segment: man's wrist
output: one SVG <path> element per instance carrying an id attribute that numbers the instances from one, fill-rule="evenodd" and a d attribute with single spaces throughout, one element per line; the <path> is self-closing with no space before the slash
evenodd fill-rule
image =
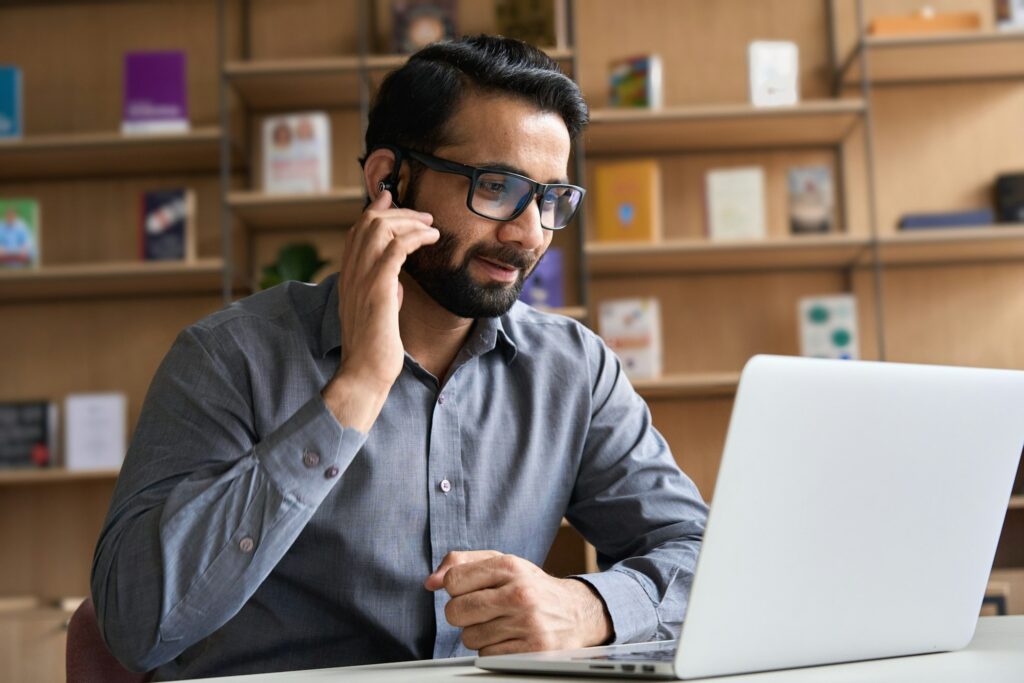
<path id="1" fill-rule="evenodd" d="M 567 586 L 578 598 L 578 622 L 586 635 L 583 643 L 585 647 L 610 644 L 614 639 L 614 631 L 610 614 L 604 601 L 597 590 L 587 582 L 575 577 L 566 578 Z"/>
<path id="2" fill-rule="evenodd" d="M 379 414 L 390 391 L 390 387 L 349 373 L 340 373 L 331 379 L 320 393 L 328 409 L 342 427 L 355 429 L 363 433 L 368 433 Z"/>

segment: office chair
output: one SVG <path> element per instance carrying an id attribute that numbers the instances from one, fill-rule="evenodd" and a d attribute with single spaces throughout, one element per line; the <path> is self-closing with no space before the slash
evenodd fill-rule
<path id="1" fill-rule="evenodd" d="M 101 637 L 92 599 L 86 599 L 73 614 L 68 623 L 66 653 L 66 683 L 145 683 L 151 680 L 152 673 L 135 673 L 123 667 L 110 652 Z"/>

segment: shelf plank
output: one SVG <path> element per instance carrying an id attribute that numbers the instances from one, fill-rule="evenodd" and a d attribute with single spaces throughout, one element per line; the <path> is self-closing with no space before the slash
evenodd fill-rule
<path id="1" fill-rule="evenodd" d="M 588 315 L 587 308 L 580 306 L 551 307 L 539 306 L 534 306 L 540 311 L 564 316 L 579 320 L 585 320 Z"/>
<path id="2" fill-rule="evenodd" d="M 254 231 L 300 229 L 331 227 L 349 227 L 362 213 L 365 200 L 364 192 L 359 188 L 339 188 L 326 193 L 295 195 L 287 194 L 277 195 L 258 192 L 232 192 L 228 194 L 228 204 L 247 228 Z"/>
<path id="3" fill-rule="evenodd" d="M 867 54 L 869 79 L 874 84 L 1009 78 L 1024 76 L 1024 31 L 987 31 L 975 33 L 963 33 L 919 36 L 867 37 L 862 49 L 855 51 L 843 71 L 843 84 L 849 86 L 859 86 L 861 82 L 864 54 Z"/>
<path id="4" fill-rule="evenodd" d="M 1009 504 L 1009 509 L 1024 509 L 1024 495 L 1015 495 L 1011 497 Z"/>
<path id="5" fill-rule="evenodd" d="M 180 134 L 140 135 L 125 135 L 118 132 L 27 136 L 19 140 L 0 140 L 0 180 L 14 180 L 77 177 L 92 175 L 122 175 L 139 173 L 217 171 L 220 165 L 221 130 L 216 127 L 204 127 Z"/>
<path id="6" fill-rule="evenodd" d="M 864 254 L 870 243 L 869 238 L 839 233 L 830 235 L 808 235 L 782 239 L 728 242 L 712 242 L 708 240 L 678 240 L 650 243 L 588 243 L 585 248 L 591 275 L 634 275 L 638 273 L 669 272 L 673 273 L 742 270 L 802 268 L 839 268 L 852 266 Z"/>
<path id="7" fill-rule="evenodd" d="M 224 260 L 212 258 L 190 262 L 145 262 L 137 261 L 45 266 L 35 269 L 0 270 L 0 301 L 5 302 L 47 299 L 70 299 L 112 295 L 117 296 L 129 296 L 157 294 L 221 293 Z"/>
<path id="8" fill-rule="evenodd" d="M 668 375 L 654 379 L 633 380 L 632 383 L 637 392 L 646 399 L 727 397 L 735 394 L 741 373 L 696 373 L 687 374 Z"/>
<path id="9" fill-rule="evenodd" d="M 400 67 L 407 61 L 408 55 L 389 54 L 365 57 L 347 56 L 277 60 L 233 61 L 225 64 L 224 75 L 247 106 L 264 111 L 280 111 L 310 108 L 353 108 L 360 104 L 361 97 L 360 88 L 364 76 L 376 82 L 387 72 Z M 547 50 L 548 54 L 560 61 L 572 60 L 572 50 Z"/>
<path id="10" fill-rule="evenodd" d="M 881 262 L 887 265 L 938 264 L 1024 259 L 1024 225 L 1015 224 L 1011 225 L 956 228 L 917 229 L 879 237 L 879 255 Z M 871 258 L 870 250 L 866 255 L 867 260 Z"/>
<path id="11" fill-rule="evenodd" d="M 587 154 L 627 153 L 635 154 L 711 150 L 790 147 L 795 146 L 831 146 L 839 144 L 859 121 L 865 109 L 864 101 L 857 99 L 809 101 L 792 107 L 757 108 L 747 104 L 679 107 L 649 110 L 637 109 L 604 109 L 591 112 L 590 124 L 585 133 Z"/>
<path id="12" fill-rule="evenodd" d="M 104 480 L 113 480 L 117 478 L 120 470 L 112 469 L 77 471 L 69 470 L 62 468 L 42 468 L 36 469 L 27 468 L 23 469 L 8 469 L 0 470 L 0 486 L 15 485 L 59 483 Z"/>

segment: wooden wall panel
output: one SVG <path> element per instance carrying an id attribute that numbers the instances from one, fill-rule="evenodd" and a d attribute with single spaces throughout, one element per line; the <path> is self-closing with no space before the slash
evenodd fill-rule
<path id="1" fill-rule="evenodd" d="M 220 182 L 216 175 L 192 175 L 128 177 L 109 179 L 87 179 L 8 184 L 0 186 L 0 196 L 36 198 L 40 205 L 42 236 L 41 260 L 44 265 L 139 260 L 139 229 L 141 218 L 141 196 L 144 191 L 169 188 L 189 187 L 194 190 L 196 201 L 195 221 L 198 257 L 218 257 L 222 247 L 220 204 Z"/>
<path id="2" fill-rule="evenodd" d="M 664 101 L 666 105 L 737 102 L 749 102 L 747 55 L 748 42 L 758 39 L 796 41 L 800 50 L 801 94 L 804 99 L 827 97 L 830 93 L 830 70 L 826 5 L 822 0 L 713 0 L 633 0 L 626 9 L 619 0 L 585 0 L 576 12 L 577 47 L 579 60 L 579 81 L 590 106 L 595 108 L 607 106 L 607 64 L 613 60 L 638 54 L 655 53 L 662 55 L 664 77 Z"/>
<path id="3" fill-rule="evenodd" d="M 873 94 L 879 225 L 880 234 L 894 233 L 899 219 L 903 213 L 964 210 L 991 207 L 994 183 L 997 173 L 1024 171 L 1024 83 L 981 82 L 951 86 L 937 85 L 900 88 L 878 88 Z"/>
<path id="4" fill-rule="evenodd" d="M 28 611 L 0 612 L 0 680 L 22 683 L 62 682 L 66 680 L 65 658 L 66 638 L 65 624 L 71 615 L 55 609 L 40 609 Z"/>
<path id="5" fill-rule="evenodd" d="M 359 15 L 359 4 L 364 0 L 291 0 L 284 2 L 277 0 L 248 0 L 250 4 L 250 41 L 251 59 L 258 60 L 354 55 L 358 53 Z"/>
<path id="6" fill-rule="evenodd" d="M 64 132 L 119 130 L 122 110 L 123 53 L 134 50 L 183 49 L 187 55 L 189 112 L 193 126 L 217 124 L 218 118 L 217 12 L 215 0 L 170 0 L 166 2 L 119 2 L 110 0 L 85 3 L 28 3 L 0 6 L 0 26 L 6 27 L 0 46 L 0 63 L 17 63 L 23 70 L 25 130 L 28 135 Z"/>
<path id="7" fill-rule="evenodd" d="M 113 491 L 114 479 L 55 484 L 0 486 L 0 541 L 5 549 L 4 561 L 0 566 L 0 595 L 34 595 L 45 601 L 71 596 L 88 596 L 92 556 Z"/>
<path id="8" fill-rule="evenodd" d="M 648 296 L 656 296 L 660 301 L 661 309 L 665 373 L 733 372 L 740 370 L 750 356 L 760 353 L 799 354 L 797 309 L 798 301 L 803 296 L 844 293 L 848 286 L 842 272 L 813 270 L 664 276 L 601 277 L 591 280 L 592 315 L 597 319 L 600 302 L 607 299 Z"/>
<path id="9" fill-rule="evenodd" d="M 695 483 L 706 501 L 711 501 L 719 468 L 733 402 L 732 396 L 701 399 L 653 399 L 649 403 L 654 424 L 669 444 L 678 465 Z"/>
<path id="10" fill-rule="evenodd" d="M 884 276 L 886 345 L 888 360 L 897 361 L 1024 369 L 1024 346 L 1019 342 L 1024 330 L 1024 264 L 1016 262 L 939 267 L 931 266 L 886 269 Z"/>
<path id="11" fill-rule="evenodd" d="M 746 166 L 761 166 L 765 172 L 765 194 L 767 231 L 770 239 L 789 236 L 788 169 L 795 166 L 824 165 L 832 169 L 834 179 L 839 177 L 836 164 L 836 156 L 831 150 L 808 150 L 666 155 L 658 157 L 661 174 L 662 190 L 661 194 L 663 239 L 699 239 L 707 236 L 707 222 L 705 192 L 705 176 L 710 169 Z M 588 239 L 596 240 L 595 207 L 596 197 L 592 192 L 588 197 Z M 587 164 L 587 178 L 593 183 L 595 167 L 604 162 L 605 158 L 591 156 Z M 842 213 L 841 208 L 837 212 L 837 229 L 842 232 L 846 226 L 840 224 Z"/>
<path id="12" fill-rule="evenodd" d="M 220 296 L 202 297 L 117 299 L 95 301 L 15 304 L 0 306 L 5 329 L 16 330 L 17 334 L 0 335 L 0 400 L 44 398 L 61 401 L 67 393 L 91 391 L 124 391 L 129 397 L 129 424 L 134 423 L 154 372 L 180 330 L 222 306 Z"/>

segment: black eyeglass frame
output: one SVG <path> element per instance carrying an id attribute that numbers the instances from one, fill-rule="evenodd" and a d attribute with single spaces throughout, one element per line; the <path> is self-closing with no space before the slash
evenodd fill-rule
<path id="1" fill-rule="evenodd" d="M 515 220 L 533 203 L 542 198 L 549 188 L 569 188 L 580 193 L 579 201 L 564 225 L 557 227 L 540 226 L 545 229 L 554 231 L 564 229 L 578 213 L 586 193 L 585 188 L 566 183 L 540 183 L 526 176 L 502 169 L 475 167 L 407 149 L 390 146 L 385 146 L 396 154 L 396 166 L 390 182 L 395 187 L 402 157 L 408 157 L 435 171 L 459 175 L 469 178 L 470 182 L 465 205 L 474 214 L 489 220 L 503 222 Z M 496 173 L 520 179 L 531 186 L 531 201 L 526 201 L 508 218 L 496 218 L 484 214 L 473 208 L 472 203 L 479 176 L 486 173 Z"/>

